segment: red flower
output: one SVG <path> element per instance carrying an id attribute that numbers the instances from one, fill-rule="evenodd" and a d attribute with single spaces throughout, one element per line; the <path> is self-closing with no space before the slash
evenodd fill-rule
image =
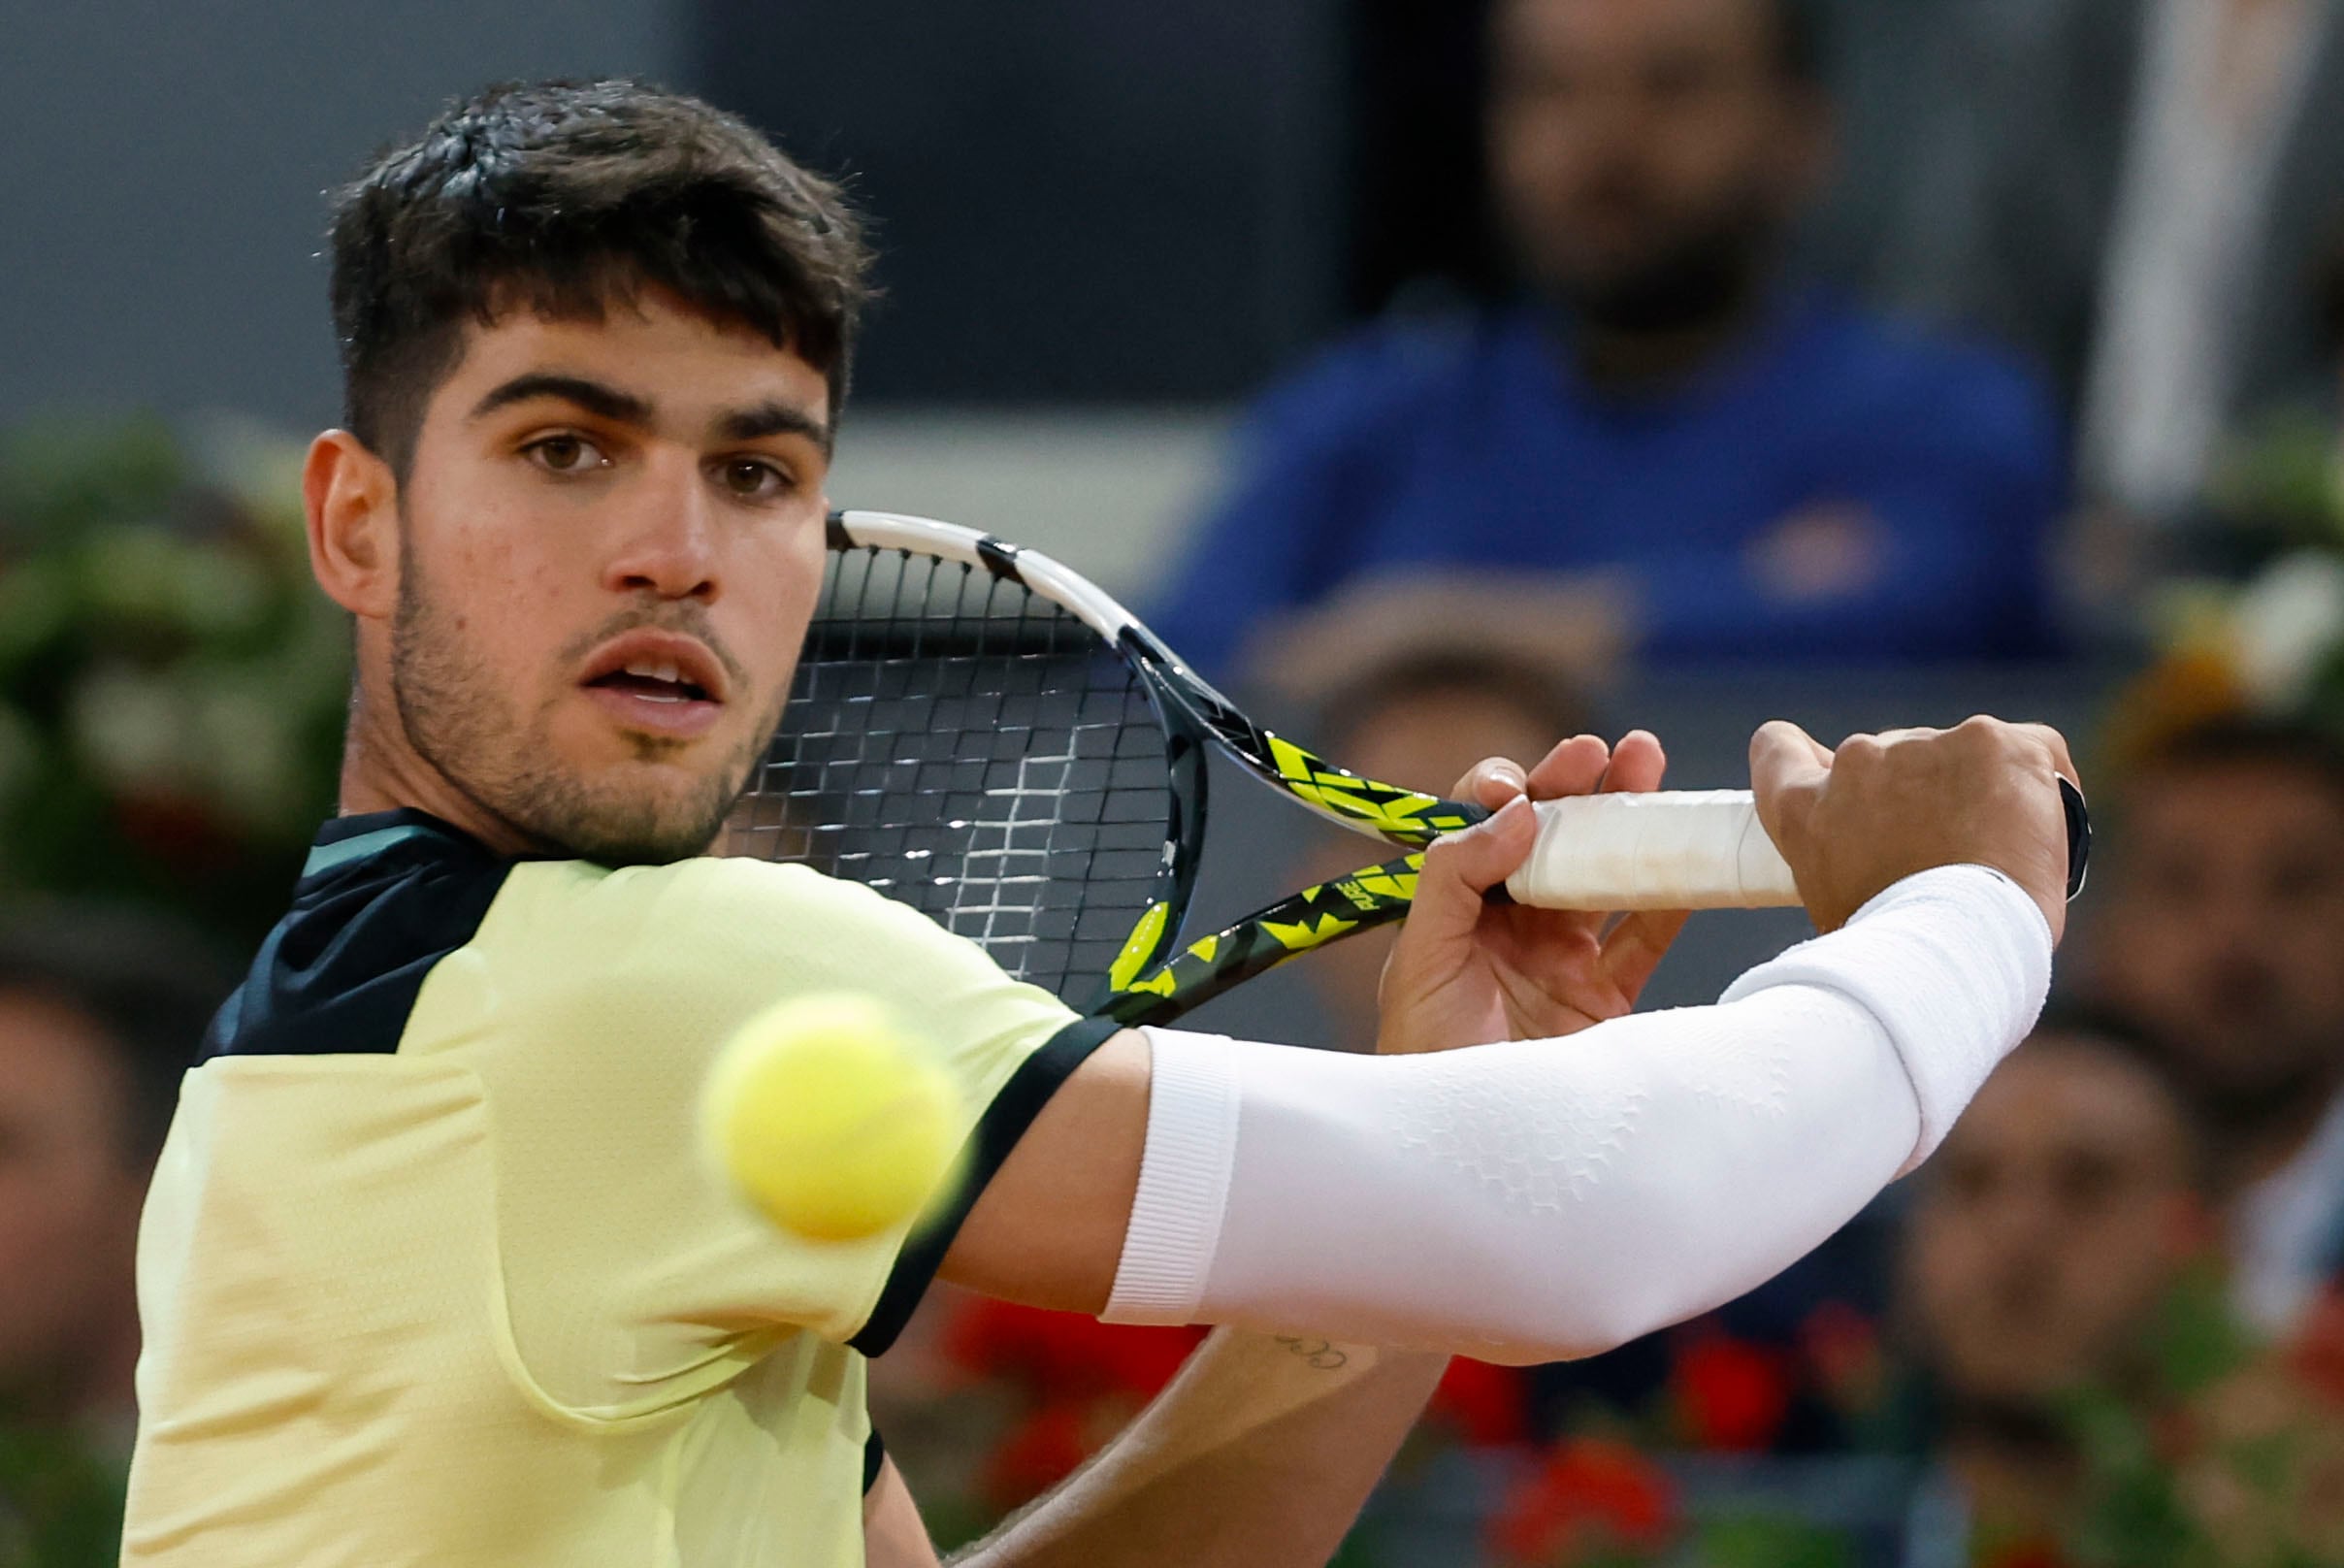
<path id="1" fill-rule="evenodd" d="M 1739 1452 L 1762 1451 L 1770 1446 L 1785 1420 L 1792 1397 L 1792 1381 L 1785 1356 L 1779 1352 L 1732 1338 L 1718 1329 L 1700 1331 L 1677 1355 L 1671 1374 L 1671 1392 L 1691 1442 L 1699 1448 Z"/>
<path id="2" fill-rule="evenodd" d="M 2291 1364 L 2307 1387 L 2328 1403 L 2344 1406 L 2344 1293 L 2330 1288 L 2320 1296 L 2304 1316 L 2290 1353 Z"/>
<path id="3" fill-rule="evenodd" d="M 1079 1468 L 1091 1452 L 1086 1411 L 1079 1403 L 1062 1402 L 1040 1407 L 1026 1417 L 989 1455 L 979 1485 L 988 1503 L 1000 1515 L 1011 1512 L 1046 1491 Z"/>
<path id="4" fill-rule="evenodd" d="M 1432 1396 L 1428 1412 L 1433 1419 L 1448 1424 L 1466 1447 L 1497 1447 L 1521 1445 L 1529 1440 L 1529 1417 L 1525 1377 L 1519 1368 L 1498 1366 L 1461 1356 L 1453 1358 Z"/>
<path id="5" fill-rule="evenodd" d="M 2069 1568 L 2068 1561 L 2052 1543 L 2036 1539 L 2026 1539 L 1994 1552 L 1982 1559 L 1979 1568 Z"/>
<path id="6" fill-rule="evenodd" d="M 1583 1438 L 1558 1444 L 1544 1468 L 1515 1489 L 1490 1522 L 1487 1540 L 1492 1552 L 1503 1562 L 1522 1568 L 1559 1568 L 1599 1553 L 1625 1550 L 1650 1552 L 1665 1546 L 1676 1523 L 1675 1491 L 1667 1477 L 1635 1450 L 1608 1440 Z"/>
<path id="7" fill-rule="evenodd" d="M 193 797 L 165 791 L 147 790 L 121 797 L 114 802 L 114 825 L 119 836 L 142 854 L 163 864 L 174 872 L 190 876 L 226 870 L 240 861 L 239 845 L 227 825 L 206 804 Z"/>
<path id="8" fill-rule="evenodd" d="M 1865 1315 L 1842 1301 L 1829 1300 L 1820 1303 L 1807 1317 L 1799 1329 L 1800 1344 L 1817 1386 L 1826 1397 L 1841 1410 L 1859 1410 L 1876 1404 L 1886 1392 L 1887 1365 L 1877 1328 Z"/>
<path id="9" fill-rule="evenodd" d="M 1042 1403 L 1123 1394 L 1142 1404 L 1162 1389 L 1204 1335 L 1200 1328 L 1103 1324 L 1082 1314 L 1053 1312 L 971 1295 L 959 1305 L 944 1333 L 944 1351 L 953 1360 L 976 1374 L 1015 1382 Z"/>

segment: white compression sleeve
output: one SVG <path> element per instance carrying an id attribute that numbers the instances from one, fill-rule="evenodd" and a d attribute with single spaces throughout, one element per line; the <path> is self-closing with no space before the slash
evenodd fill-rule
<path id="1" fill-rule="evenodd" d="M 1998 1059 L 2030 1029 L 2047 989 L 2051 941 L 2039 909 L 2007 880 L 1971 866 L 1910 877 L 1866 906 L 1844 931 L 1807 943 L 1742 978 L 1718 1006 L 1627 1017 L 1573 1036 L 1390 1059 L 1311 1052 L 1150 1029 L 1155 1057 L 1147 1150 L 1108 1318 L 1122 1321 L 1230 1323 L 1529 1362 L 1596 1353 L 1747 1291 L 1820 1242 L 1930 1148 Z"/>

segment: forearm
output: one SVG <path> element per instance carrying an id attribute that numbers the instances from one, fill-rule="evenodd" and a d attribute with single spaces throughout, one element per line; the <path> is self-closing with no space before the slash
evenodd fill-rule
<path id="1" fill-rule="evenodd" d="M 1330 1558 L 1441 1377 L 1446 1356 L 1330 1344 L 1327 1340 L 1221 1329 L 1204 1343 L 1169 1387 L 1113 1444 L 1074 1477 L 953 1561 L 963 1568 L 1134 1568 L 1318 1565 Z"/>
<path id="2" fill-rule="evenodd" d="M 1753 971 L 1720 1006 L 1625 1018 L 1577 1035 L 1381 1062 L 1150 1031 L 1156 1043 L 1148 1147 L 1109 1317 L 1249 1324 L 1322 1323 L 1341 1336 L 1527 1362 L 1592 1354 L 1742 1294 L 1820 1242 L 1933 1145 L 1996 1062 L 2031 1026 L 2048 977 L 2050 931 L 2027 895 L 1970 868 L 1910 878 L 1839 932 Z"/>

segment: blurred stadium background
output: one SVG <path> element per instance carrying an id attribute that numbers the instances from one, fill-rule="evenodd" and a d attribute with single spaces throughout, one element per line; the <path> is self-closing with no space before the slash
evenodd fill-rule
<path id="1" fill-rule="evenodd" d="M 1839 110 L 1834 178 L 1800 216 L 1788 265 L 1899 319 L 1991 341 L 2045 387 L 2067 456 L 2049 552 L 2007 562 L 2050 606 L 2034 641 L 1956 653 L 1642 658 L 1636 640 L 1573 642 L 1570 596 L 1524 619 L 1529 642 L 1390 634 L 1346 644 L 1359 664 L 1486 657 L 1516 702 L 1483 728 L 1362 711 L 1342 681 L 1226 670 L 1267 713 L 1349 758 L 1384 725 L 1394 767 L 1450 768 L 1483 736 L 1561 711 L 1659 733 L 1682 786 L 1738 785 L 1750 728 L 1787 715 L 1822 735 L 1992 711 L 2066 727 L 2115 833 L 2067 988 L 2128 1018 L 2063 1027 L 2091 1047 L 2030 1068 L 2087 1109 L 2046 1130 L 2013 1109 L 1937 1188 L 1894 1192 L 1811 1265 L 1720 1316 L 1584 1366 L 1517 1376 L 1461 1364 L 1343 1558 L 1357 1565 L 2344 1563 L 2344 523 L 2331 236 L 2344 233 L 2344 141 L 2324 131 L 2344 91 L 2344 49 L 2328 0 L 1833 0 L 1819 69 Z M 639 74 L 741 111 L 817 167 L 845 172 L 876 222 L 885 298 L 868 325 L 832 497 L 981 525 L 1065 557 L 1146 613 L 1163 600 L 1243 458 L 1253 398 L 1362 324 L 1466 319 L 1509 286 L 1481 152 L 1484 5 L 1456 0 L 1045 0 L 985 9 L 922 0 L 578 0 L 554 12 L 486 0 L 24 1 L 0 17 L 0 1564 L 103 1562 L 126 1423 L 123 1245 L 145 1143 L 101 1152 L 131 1177 L 68 1213 L 31 1083 L 57 1047 L 22 997 L 63 998 L 104 1035 L 103 974 L 20 933 L 127 918 L 153 922 L 113 948 L 182 979 L 207 936 L 225 963 L 266 926 L 330 792 L 342 689 L 340 626 L 307 588 L 292 478 L 302 439 L 338 417 L 319 194 L 454 96 L 497 79 Z M 888 1440 L 942 1537 L 961 1539 L 1061 1475 L 1158 1386 L 1189 1342 L 942 1301 L 876 1378 Z M 2089 457 L 2090 374 L 2128 318 L 2042 280 L 2069 252 L 2087 279 L 2281 324 L 2302 365 L 2209 392 L 2221 425 L 2185 498 L 2156 507 Z M 2159 179 L 2181 199 L 2224 178 L 2172 153 L 2193 17 L 2220 16 L 2277 87 L 2230 169 L 2253 212 L 2198 201 L 2200 291 L 2160 294 Z M 1202 1024 L 1332 1047 L 1351 1039 L 1373 970 L 1283 975 L 1207 1011 Z M 1694 1003 L 1805 929 L 1797 918 L 1703 916 L 1661 972 L 1651 1003 Z M 1235 909 L 1326 857 L 1277 811 L 1208 875 L 1207 901 Z M 2227 1096 L 2186 1038 L 2218 1010 L 2287 1060 Z M 2210 1156 L 2133 1167 L 2117 1156 L 2165 1145 L 2117 1118 L 2129 1070 Z M 2177 1235 L 2202 1204 L 2204 1242 L 2110 1259 L 2087 1244 L 2152 1211 Z M 2035 1369 L 1987 1366 L 1965 1343 L 2039 1336 Z M 2035 1233 L 1995 1205 L 2033 1180 L 2047 1192 Z M 2001 157 L 2045 179 L 1995 217 Z M 121 1078 L 166 1082 L 175 1068 L 123 1046 Z M 2236 786 L 2220 833 L 2189 785 Z M 2118 361 L 2129 386 L 2187 359 Z M 2236 1283 L 2279 1271 L 2279 1309 Z M 1966 1233 L 2001 1261 L 1963 1271 Z"/>

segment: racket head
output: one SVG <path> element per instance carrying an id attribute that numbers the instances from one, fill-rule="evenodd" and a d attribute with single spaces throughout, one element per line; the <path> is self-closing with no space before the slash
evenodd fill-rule
<path id="1" fill-rule="evenodd" d="M 873 887 L 981 945 L 1008 972 L 1085 1007 L 1100 1004 L 1113 984 L 1151 970 L 1177 941 L 1201 857 L 1206 783 L 1205 749 L 1194 726 L 1114 633 L 1130 618 L 1095 588 L 1048 562 L 1046 590 L 1027 579 L 1016 548 L 953 524 L 853 512 L 831 518 L 827 577 L 781 722 L 726 824 L 720 852 L 797 864 Z"/>

